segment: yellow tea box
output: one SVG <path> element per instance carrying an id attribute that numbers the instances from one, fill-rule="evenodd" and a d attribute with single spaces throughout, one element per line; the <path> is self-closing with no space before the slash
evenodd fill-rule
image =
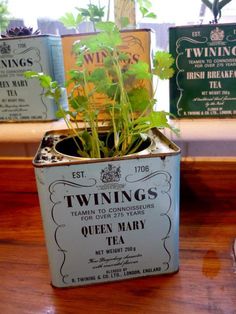
<path id="1" fill-rule="evenodd" d="M 121 50 L 128 55 L 128 60 L 125 62 L 131 63 L 135 63 L 139 61 L 143 61 L 150 65 L 150 59 L 151 49 L 150 45 L 151 31 L 148 29 L 142 29 L 138 30 L 130 30 L 121 32 L 122 41 Z M 97 36 L 93 33 L 85 33 L 87 34 L 66 35 L 62 36 L 63 57 L 64 59 L 65 77 L 67 81 L 70 77 L 68 72 L 73 69 L 74 70 L 79 68 L 76 64 L 76 57 L 73 51 L 73 47 L 74 43 L 89 36 Z M 104 59 L 107 56 L 102 52 L 97 52 L 95 53 L 88 53 L 85 57 L 85 63 L 87 67 L 88 71 L 93 71 L 96 67 L 100 67 L 103 65 Z M 101 94 L 96 94 L 94 101 L 94 109 L 99 109 L 99 114 L 98 116 L 99 120 L 105 120 L 109 119 L 109 115 L 106 111 L 104 107 L 104 103 L 106 102 L 106 96 Z M 152 92 L 152 87 L 150 82 L 140 82 L 145 85 L 151 96 Z M 67 88 L 68 96 L 71 92 L 71 88 L 69 85 Z M 76 119 L 80 120 L 79 115 Z M 72 111 L 74 109 L 70 108 Z"/>

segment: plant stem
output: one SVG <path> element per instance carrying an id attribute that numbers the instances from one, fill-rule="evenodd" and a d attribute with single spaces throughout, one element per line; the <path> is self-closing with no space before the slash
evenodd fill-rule
<path id="1" fill-rule="evenodd" d="M 76 142 L 76 137 L 77 137 L 81 140 L 82 144 L 84 142 L 82 138 L 80 137 L 79 132 L 76 132 L 76 131 L 70 120 L 68 119 L 62 106 L 59 101 L 55 99 L 56 104 L 69 130 L 70 130 L 74 133 L 74 137 L 73 135 L 72 137 L 79 152 L 80 150 L 81 152 L 81 149 L 77 141 Z"/>
<path id="2" fill-rule="evenodd" d="M 95 116 L 92 110 L 91 101 L 88 105 L 87 109 L 88 109 L 89 124 L 91 128 L 91 133 L 92 141 L 91 139 L 92 149 L 92 156 L 90 157 L 97 158 L 101 158 L 100 147 L 100 142 L 98 134 L 97 123 L 97 118 L 95 121 L 94 118 Z M 86 95 L 87 99 L 89 99 L 89 95 L 88 82 L 87 80 L 85 71 L 83 71 L 85 86 L 84 90 Z"/>
<path id="3" fill-rule="evenodd" d="M 114 57 L 113 65 L 117 76 L 118 84 L 120 88 L 120 104 L 122 104 L 121 108 L 120 109 L 120 113 L 121 119 L 117 119 L 122 123 L 122 127 L 119 129 L 122 129 L 122 135 L 120 134 L 117 136 L 122 137 L 123 137 L 122 144 L 122 148 L 121 150 L 122 152 L 126 151 L 130 141 L 129 127 L 130 121 L 129 117 L 130 117 L 131 108 L 127 94 L 127 93 L 124 86 L 124 82 L 119 62 L 117 50 L 115 48 L 113 51 L 113 59 Z M 115 145 L 116 151 L 119 147 L 118 146 L 122 143 L 119 141 L 119 145 Z"/>

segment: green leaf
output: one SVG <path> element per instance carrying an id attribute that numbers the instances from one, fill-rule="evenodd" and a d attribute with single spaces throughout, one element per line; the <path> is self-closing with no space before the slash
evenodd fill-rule
<path id="1" fill-rule="evenodd" d="M 120 33 L 115 31 L 111 34 L 105 33 L 99 33 L 97 36 L 97 40 L 99 41 L 101 49 L 105 49 L 112 50 L 120 45 L 121 45 L 122 41 Z"/>
<path id="2" fill-rule="evenodd" d="M 0 34 L 1 36 L 1 31 L 5 30 L 7 27 L 9 23 L 10 16 L 9 14 L 7 1 L 0 1 Z"/>
<path id="3" fill-rule="evenodd" d="M 81 64 L 84 62 L 83 58 L 85 54 L 89 52 L 89 53 L 98 52 L 102 50 L 107 50 L 111 51 L 122 43 L 122 41 L 120 33 L 118 29 L 114 23 L 110 22 L 98 22 L 100 23 L 96 23 L 96 27 L 100 29 L 102 31 L 101 32 L 83 39 L 73 44 L 73 51 L 77 56 L 80 59 L 76 60 Z"/>
<path id="4" fill-rule="evenodd" d="M 72 108 L 78 111 L 81 111 L 87 108 L 88 101 L 87 97 L 86 97 L 82 95 L 78 95 L 78 96 L 70 98 L 69 99 L 70 104 Z"/>
<path id="5" fill-rule="evenodd" d="M 145 7 L 141 7 L 139 8 L 141 13 L 142 13 L 143 17 L 148 13 L 148 11 Z"/>
<path id="6" fill-rule="evenodd" d="M 96 28 L 104 32 L 111 33 L 115 32 L 119 32 L 119 30 L 114 22 L 107 21 L 109 22 L 100 22 L 96 23 Z"/>
<path id="7" fill-rule="evenodd" d="M 79 82 L 82 85 L 84 82 L 84 73 L 82 71 L 76 70 L 72 70 L 68 71 L 68 72 L 70 79 L 70 81 L 78 84 Z"/>
<path id="8" fill-rule="evenodd" d="M 106 70 L 105 72 L 104 68 L 95 68 L 95 70 L 94 70 L 90 73 L 89 80 L 90 81 L 95 83 L 100 81 L 105 80 L 107 79 Z"/>
<path id="9" fill-rule="evenodd" d="M 50 88 L 52 89 L 56 89 L 58 86 L 58 82 L 54 81 L 53 80 L 50 84 Z"/>
<path id="10" fill-rule="evenodd" d="M 77 14 L 77 16 L 74 16 L 73 13 L 69 12 L 68 12 L 58 20 L 63 23 L 64 26 L 70 29 L 73 28 L 78 28 L 78 26 L 83 20 L 83 16 L 81 14 Z"/>
<path id="11" fill-rule="evenodd" d="M 87 109 L 88 104 L 88 100 L 86 96 L 82 95 L 76 95 L 78 96 L 69 97 L 69 102 L 70 104 L 73 109 L 79 111 L 77 112 L 82 112 L 82 111 Z"/>
<path id="12" fill-rule="evenodd" d="M 152 111 L 147 115 L 137 119 L 133 122 L 134 126 L 133 126 L 136 131 L 136 132 L 140 133 L 141 132 L 146 132 L 151 128 L 171 128 L 171 127 L 168 122 L 168 120 L 167 118 L 169 114 L 167 112 L 163 111 Z"/>
<path id="13" fill-rule="evenodd" d="M 152 19 L 157 18 L 157 15 L 155 13 L 151 12 L 149 13 L 144 17 L 149 18 L 154 18 Z"/>
<path id="14" fill-rule="evenodd" d="M 149 9 L 152 7 L 152 2 L 149 0 L 137 0 L 137 1 L 139 5 L 140 6 L 144 7 L 144 6 Z"/>
<path id="15" fill-rule="evenodd" d="M 88 79 L 89 82 L 93 83 L 95 88 L 96 92 L 108 94 L 107 93 L 112 83 L 104 68 L 96 68 L 90 75 Z"/>
<path id="16" fill-rule="evenodd" d="M 59 119 L 64 118 L 63 112 L 59 110 L 57 111 L 56 111 L 55 115 L 57 116 L 55 117 Z"/>
<path id="17" fill-rule="evenodd" d="M 118 101 L 120 98 L 120 91 L 119 86 L 115 83 L 114 83 L 110 85 L 106 91 L 106 95 L 111 99 Z"/>
<path id="18" fill-rule="evenodd" d="M 51 86 L 52 78 L 50 76 L 46 75 L 41 75 L 43 76 L 39 76 L 40 84 L 43 88 L 50 88 Z"/>
<path id="19" fill-rule="evenodd" d="M 29 79 L 30 78 L 35 78 L 39 79 L 40 83 L 40 85 L 44 88 L 50 88 L 51 86 L 52 79 L 51 76 L 43 74 L 44 73 L 40 73 L 32 71 L 26 71 L 25 73 L 24 71 L 24 76 Z"/>
<path id="20" fill-rule="evenodd" d="M 151 75 L 149 71 L 149 66 L 146 62 L 140 61 L 136 62 L 138 63 L 131 64 L 126 74 L 130 75 L 134 75 L 136 79 L 150 79 L 151 77 Z"/>
<path id="21" fill-rule="evenodd" d="M 149 106 L 150 102 L 150 96 L 148 91 L 146 88 L 139 87 L 132 89 L 129 93 L 128 91 L 128 95 L 131 105 L 133 111 L 143 111 Z"/>
<path id="22" fill-rule="evenodd" d="M 130 60 L 129 59 L 129 55 L 125 52 L 121 52 L 123 51 L 119 52 L 118 58 L 119 62 L 122 62 Z"/>
<path id="23" fill-rule="evenodd" d="M 77 29 L 80 23 L 81 24 L 82 23 L 84 19 L 83 18 L 80 14 L 77 14 L 76 18 L 75 19 L 75 24 L 77 25 Z"/>
<path id="24" fill-rule="evenodd" d="M 152 111 L 149 115 L 149 117 L 151 124 L 152 127 L 162 128 L 169 127 L 167 116 L 169 114 L 164 111 Z"/>
<path id="25" fill-rule="evenodd" d="M 93 4 L 88 4 L 88 8 L 87 9 L 81 8 L 76 8 L 81 14 L 83 17 L 87 18 L 88 21 L 94 22 L 101 21 L 103 16 L 104 16 L 104 8 L 106 7 L 100 7 Z"/>
<path id="26" fill-rule="evenodd" d="M 83 58 L 85 54 L 89 52 L 90 53 L 97 52 L 103 49 L 101 48 L 102 43 L 98 41 L 97 36 L 98 35 L 94 36 L 93 35 L 76 42 L 73 46 L 73 52 L 78 56 L 80 56 L 81 60 L 79 61 L 83 61 L 82 57 Z"/>
<path id="27" fill-rule="evenodd" d="M 137 0 L 138 6 L 139 4 L 139 9 L 142 15 L 142 17 L 149 18 L 156 18 L 156 14 L 154 12 L 150 12 L 149 10 L 152 6 L 152 5 L 151 1 L 147 0 Z"/>
<path id="28" fill-rule="evenodd" d="M 39 74 L 38 72 L 32 71 L 27 71 L 25 72 L 24 73 L 24 77 L 29 79 L 30 78 L 38 78 Z"/>
<path id="29" fill-rule="evenodd" d="M 172 66 L 174 64 L 174 60 L 172 56 L 168 53 L 163 51 L 158 51 L 160 52 L 156 52 L 156 53 L 153 60 L 154 67 L 153 72 L 155 74 L 161 79 L 168 79 L 172 77 L 174 73 Z"/>

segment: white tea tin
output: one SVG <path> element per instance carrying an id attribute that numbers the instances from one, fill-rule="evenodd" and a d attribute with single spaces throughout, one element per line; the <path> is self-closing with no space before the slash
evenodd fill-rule
<path id="1" fill-rule="evenodd" d="M 113 281 L 138 277 L 178 272 L 179 264 L 179 196 L 180 157 L 180 150 L 175 144 L 171 142 L 159 131 L 154 130 L 150 133 L 154 143 L 147 149 L 137 154 L 119 158 L 89 159 L 68 157 L 57 152 L 55 148 L 58 141 L 66 136 L 66 131 L 53 131 L 46 133 L 33 163 L 34 164 L 47 247 L 52 280 L 52 284 L 57 287 L 66 287 Z"/>
<path id="2" fill-rule="evenodd" d="M 0 122 L 7 122 L 30 121 L 41 121 L 56 120 L 56 115 L 57 107 L 53 100 L 45 96 L 37 80 L 29 80 L 24 77 L 24 72 L 29 71 L 43 72 L 48 75 L 52 76 L 53 80 L 57 80 L 60 84 L 64 84 L 64 66 L 63 62 L 61 38 L 59 36 L 47 35 L 40 35 L 38 36 L 29 36 L 0 39 Z M 63 100 L 64 106 L 67 106 L 66 91 Z"/>

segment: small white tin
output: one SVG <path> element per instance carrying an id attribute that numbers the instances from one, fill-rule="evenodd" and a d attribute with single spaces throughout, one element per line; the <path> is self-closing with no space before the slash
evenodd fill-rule
<path id="1" fill-rule="evenodd" d="M 51 76 L 60 83 L 63 84 L 64 80 L 64 70 L 61 39 L 59 36 L 45 35 L 31 36 L 0 39 L 0 121 L 5 122 L 32 121 L 42 121 L 55 120 L 57 108 L 53 100 L 48 98 L 43 94 L 43 90 L 38 81 L 33 79 L 29 80 L 24 77 L 24 72 L 31 71 L 42 72 Z M 67 106 L 66 92 L 63 99 L 64 106 Z"/>

